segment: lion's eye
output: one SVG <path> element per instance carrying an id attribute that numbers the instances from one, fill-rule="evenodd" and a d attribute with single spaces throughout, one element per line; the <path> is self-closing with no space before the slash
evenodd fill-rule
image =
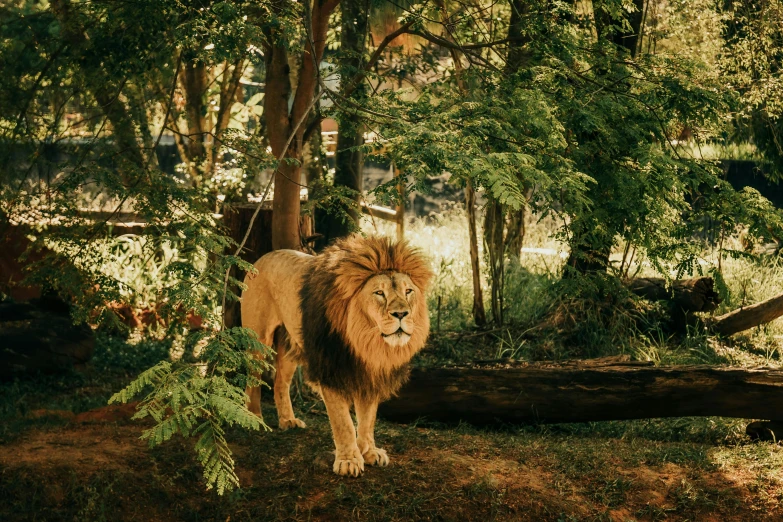
<path id="1" fill-rule="evenodd" d="M 385 293 L 381 290 L 379 290 L 373 293 L 376 295 L 383 296 L 384 294 Z"/>
<path id="2" fill-rule="evenodd" d="M 406 295 L 407 295 L 411 294 L 413 290 L 409 288 L 405 290 Z"/>

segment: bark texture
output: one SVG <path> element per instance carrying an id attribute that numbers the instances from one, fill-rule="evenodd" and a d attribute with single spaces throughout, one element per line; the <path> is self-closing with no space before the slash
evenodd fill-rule
<path id="1" fill-rule="evenodd" d="M 493 322 L 497 325 L 503 325 L 503 302 L 505 253 L 504 234 L 504 226 L 505 222 L 504 207 L 500 202 L 490 199 L 485 208 L 484 231 L 484 242 L 488 256 L 491 285 L 491 295 L 490 304 Z"/>
<path id="2" fill-rule="evenodd" d="M 769 322 L 783 315 L 783 295 L 779 295 L 765 301 L 746 307 L 738 309 L 713 319 L 708 325 L 711 332 L 719 335 L 728 336 Z"/>
<path id="3" fill-rule="evenodd" d="M 479 262 L 477 229 L 476 224 L 476 212 L 475 193 L 471 181 L 467 179 L 465 190 L 465 198 L 468 221 L 470 248 L 470 256 L 472 269 L 473 289 L 473 313 L 474 321 L 478 326 L 482 326 L 486 324 L 486 315 L 483 302 L 483 296 L 480 278 L 481 274 Z"/>
<path id="4" fill-rule="evenodd" d="M 710 277 L 703 277 L 674 281 L 669 285 L 664 278 L 648 277 L 650 278 L 635 278 L 626 283 L 627 287 L 635 294 L 652 301 L 666 301 L 670 303 L 670 312 L 674 326 L 683 331 L 686 325 L 694 322 L 693 317 L 694 312 L 710 312 L 716 309 L 722 300 L 714 288 L 714 280 Z"/>
<path id="5" fill-rule="evenodd" d="M 669 302 L 674 326 L 683 330 L 685 325 L 695 323 L 704 324 L 692 315 L 696 312 L 712 312 L 721 302 L 721 298 L 714 289 L 714 281 L 710 276 L 672 282 L 670 287 L 663 278 L 637 278 L 627 282 L 628 288 L 636 294 L 648 300 Z M 710 333 L 725 336 L 729 336 L 772 321 L 783 315 L 783 295 L 778 295 L 765 301 L 741 308 L 717 317 L 706 320 L 706 326 Z"/>
<path id="6" fill-rule="evenodd" d="M 339 0 L 314 0 L 310 13 L 305 13 L 305 20 L 310 22 L 311 38 L 305 43 L 296 80 L 296 88 L 289 108 L 292 92 L 290 63 L 288 53 L 288 42 L 284 35 L 271 32 L 267 35 L 272 44 L 266 49 L 266 82 L 264 104 L 265 122 L 273 155 L 282 160 L 275 172 L 272 226 L 272 244 L 274 249 L 302 249 L 299 229 L 301 176 L 304 137 L 318 82 L 318 69 L 325 48 L 329 17 Z M 304 9 L 311 9 L 309 2 Z"/>
<path id="7" fill-rule="evenodd" d="M 615 361 L 585 361 L 559 365 L 545 364 L 497 365 L 493 367 L 413 369 L 408 384 L 403 387 L 398 396 L 382 404 L 378 413 L 386 419 L 402 422 L 410 422 L 422 417 L 441 422 L 456 423 L 463 421 L 478 425 L 505 423 L 547 423 L 580 422 L 690 416 L 723 416 L 741 418 L 777 419 L 783 416 L 783 370 L 718 368 L 703 366 L 653 367 L 642 363 Z"/>

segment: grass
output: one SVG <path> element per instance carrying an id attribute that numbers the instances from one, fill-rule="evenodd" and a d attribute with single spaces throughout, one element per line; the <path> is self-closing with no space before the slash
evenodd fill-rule
<path id="1" fill-rule="evenodd" d="M 775 520 L 782 516 L 783 484 L 777 473 L 783 463 L 783 447 L 769 443 L 750 443 L 744 435 L 744 421 L 719 418 L 695 418 L 509 427 L 482 430 L 466 424 L 453 427 L 423 422 L 402 425 L 379 421 L 377 442 L 389 451 L 393 463 L 386 469 L 369 468 L 360 479 L 336 477 L 331 471 L 331 434 L 322 405 L 299 399 L 295 406 L 309 426 L 306 430 L 265 432 L 229 431 L 229 439 L 235 452 L 242 488 L 223 497 L 204 492 L 200 469 L 192 457 L 192 441 L 176 438 L 166 445 L 149 451 L 138 438 L 141 426 L 131 422 L 77 424 L 73 422 L 28 423 L 18 436 L 0 440 L 0 520 L 281 520 L 538 520 Z M 28 410 L 41 407 L 78 410 L 89 406 L 78 398 L 85 382 L 71 374 L 72 384 L 49 389 L 49 395 L 19 393 L 23 383 L 5 384 L 0 395 L 6 418 L 23 418 L 23 409 L 7 407 L 24 395 Z M 123 375 L 103 373 L 105 389 L 93 393 L 103 397 L 124 383 Z M 275 413 L 272 404 L 264 404 L 264 416 L 274 423 Z M 168 347 L 163 344 L 143 355 L 164 354 Z M 117 348 L 119 340 L 101 340 Z M 38 380 L 39 389 L 49 383 Z"/>
<path id="2" fill-rule="evenodd" d="M 458 206 L 437 215 L 413 220 L 406 224 L 406 239 L 432 256 L 436 277 L 428 305 L 431 315 L 433 351 L 422 356 L 421 364 L 465 362 L 472 359 L 509 358 L 524 360 L 556 360 L 626 354 L 635 359 L 652 361 L 658 364 L 721 364 L 780 367 L 783 353 L 783 320 L 777 320 L 726 340 L 716 339 L 694 328 L 684 335 L 668 331 L 666 310 L 660 305 L 644 302 L 632 296 L 615 280 L 565 281 L 560 278 L 566 247 L 554 237 L 560 223 L 550 217 L 543 219 L 530 215 L 527 220 L 524 247 L 518 260 L 508 260 L 506 267 L 504 311 L 507 324 L 483 334 L 472 326 L 472 286 L 466 216 Z M 718 315 L 783 293 L 783 260 L 776 255 L 728 256 L 731 251 L 743 252 L 742 234 L 723 240 L 722 249 L 706 246 L 695 272 L 683 277 L 692 277 L 719 272 L 718 288 L 724 300 L 714 314 Z M 639 252 L 626 265 L 629 274 L 660 277 Z M 378 220 L 373 224 L 365 218 L 363 232 L 395 235 L 394 225 Z M 624 256 L 624 245 L 619 245 L 609 260 L 619 268 Z M 489 281 L 483 276 L 482 285 L 485 301 L 489 295 Z M 668 277 L 677 277 L 672 266 Z M 478 254 L 484 255 L 481 243 Z"/>
<path id="3" fill-rule="evenodd" d="M 401 425 L 380 421 L 376 436 L 393 458 L 391 468 L 370 470 L 359 480 L 336 477 L 330 471 L 332 441 L 324 408 L 307 393 L 296 393 L 296 406 L 309 426 L 306 431 L 261 433 L 229 430 L 242 488 L 221 498 L 205 491 L 200 469 L 192 455 L 192 441 L 178 438 L 152 451 L 138 440 L 142 426 L 127 421 L 77 425 L 72 416 L 34 413 L 41 410 L 77 413 L 104 406 L 109 396 L 150 365 L 176 351 L 178 340 L 126 340 L 99 333 L 95 357 L 85 369 L 56 376 L 43 376 L 0 384 L 0 520 L 17 520 L 589 520 L 780 520 L 783 516 L 783 447 L 770 443 L 751 443 L 744 434 L 745 421 L 719 418 L 686 418 L 478 429 L 467 424 L 451 427 L 424 422 Z M 559 279 L 563 247 L 551 238 L 556 222 L 529 220 L 524 252 L 506 270 L 506 310 L 509 323 L 501 328 L 478 330 L 470 324 L 471 280 L 464 215 L 459 209 L 407 224 L 406 237 L 432 255 L 437 277 L 429 304 L 433 328 L 430 344 L 414 363 L 437 364 L 501 358 L 532 360 L 624 354 L 663 365 L 691 363 L 780 366 L 783 329 L 780 320 L 728 340 L 715 339 L 695 329 L 682 336 L 668 333 L 661 306 L 636 301 L 611 279 L 574 286 Z M 725 300 L 718 314 L 783 292 L 783 273 L 778 258 L 729 258 L 716 251 L 705 251 L 701 265 L 704 272 L 721 265 Z M 135 255 L 129 248 L 117 250 L 121 263 L 142 263 L 143 247 Z M 650 273 L 643 259 L 635 259 L 631 272 Z M 153 296 L 155 281 L 143 281 L 146 295 Z M 265 416 L 274 425 L 274 409 L 265 403 Z M 386 224 L 377 223 L 380 233 L 394 233 Z M 730 239 L 723 246 L 739 246 L 739 239 Z"/>
<path id="4" fill-rule="evenodd" d="M 89 365 L 79 371 L 71 370 L 55 375 L 37 375 L 0 384 L 0 417 L 5 421 L 0 424 L 0 443 L 9 443 L 29 429 L 44 428 L 48 426 L 61 426 L 67 423 L 69 416 L 57 415 L 37 416 L 36 411 L 52 411 L 75 414 L 105 406 L 110 396 L 141 372 L 169 355 L 172 343 L 165 341 L 140 340 L 130 343 L 123 339 L 109 336 L 98 332 L 94 356 Z"/>

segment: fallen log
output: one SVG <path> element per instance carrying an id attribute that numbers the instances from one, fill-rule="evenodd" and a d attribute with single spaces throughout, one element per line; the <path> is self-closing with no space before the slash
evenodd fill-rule
<path id="1" fill-rule="evenodd" d="M 766 369 L 745 369 L 696 366 L 653 367 L 643 362 L 598 361 L 560 364 L 497 364 L 489 367 L 421 368 L 412 370 L 410 380 L 395 398 L 381 404 L 378 414 L 389 420 L 408 422 L 421 418 L 448 423 L 466 422 L 477 425 L 505 423 L 561 423 L 692 416 L 718 416 L 755 419 L 783 419 L 783 371 Z"/>
<path id="2" fill-rule="evenodd" d="M 628 289 L 635 294 L 650 301 L 667 301 L 672 326 L 675 331 L 686 332 L 687 326 L 700 324 L 700 319 L 693 314 L 697 312 L 711 312 L 717 308 L 721 301 L 720 295 L 714 290 L 714 280 L 710 277 L 703 277 L 672 281 L 668 281 L 663 278 L 648 277 L 644 278 L 634 278 L 625 282 Z"/>
<path id="3" fill-rule="evenodd" d="M 719 295 L 714 289 L 714 280 L 710 277 L 703 277 L 671 281 L 655 277 L 635 278 L 626 282 L 627 288 L 635 294 L 648 300 L 657 301 L 661 300 L 670 302 L 683 312 L 687 313 L 702 312 L 710 312 L 716 309 L 722 300 Z"/>
<path id="4" fill-rule="evenodd" d="M 744 307 L 714 318 L 707 323 L 710 331 L 719 335 L 728 336 L 769 322 L 783 315 L 783 294 L 750 306 Z"/>
<path id="5" fill-rule="evenodd" d="M 714 289 L 714 280 L 710 277 L 697 278 L 673 281 L 669 286 L 664 278 L 638 278 L 627 281 L 626 286 L 635 294 L 643 298 L 654 301 L 667 301 L 670 305 L 670 310 L 674 327 L 682 331 L 688 323 L 704 325 L 712 333 L 724 336 L 729 336 L 769 322 L 783 315 L 783 294 L 753 305 L 741 308 L 717 317 L 711 318 L 703 322 L 693 315 L 696 312 L 710 312 L 716 309 L 722 300 Z"/>

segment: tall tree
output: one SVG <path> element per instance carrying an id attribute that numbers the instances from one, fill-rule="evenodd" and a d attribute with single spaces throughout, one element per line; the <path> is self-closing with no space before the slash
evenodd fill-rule
<path id="1" fill-rule="evenodd" d="M 594 213 L 587 212 L 580 215 L 571 226 L 572 234 L 569 242 L 570 252 L 566 264 L 565 276 L 572 275 L 571 270 L 582 274 L 589 273 L 604 272 L 608 269 L 611 249 L 614 243 L 616 230 L 601 225 L 602 214 L 600 210 Z M 632 60 L 636 58 L 639 47 L 645 0 L 633 0 L 631 11 L 618 10 L 618 5 L 610 1 L 597 1 L 593 3 L 593 15 L 598 38 L 612 43 Z M 591 187 L 591 198 L 602 198 L 601 194 L 607 187 L 600 181 Z"/>
<path id="2" fill-rule="evenodd" d="M 341 208 L 333 208 L 319 213 L 317 217 L 317 230 L 323 236 L 322 245 L 326 244 L 332 240 L 346 235 L 356 229 L 359 217 L 359 197 L 363 189 L 363 171 L 364 159 L 361 147 L 364 143 L 365 126 L 360 112 L 344 105 L 344 110 L 338 112 L 337 117 L 339 123 L 335 163 L 334 186 L 347 188 L 354 204 L 337 203 Z M 341 0 L 341 13 L 340 50 L 336 57 L 343 95 L 353 79 L 363 70 L 366 63 L 366 53 L 369 31 L 369 2 L 365 0 Z M 351 104 L 362 104 L 366 94 L 366 83 L 357 83 L 347 98 Z"/>
<path id="3" fill-rule="evenodd" d="M 505 257 L 509 255 L 515 258 L 519 256 L 524 235 L 524 225 L 526 204 L 516 209 L 505 206 L 497 199 L 491 198 L 486 203 L 484 226 L 484 238 L 488 260 L 491 287 L 490 304 L 493 320 L 498 325 L 503 323 L 503 304 Z M 514 76 L 530 65 L 531 55 L 528 45 L 530 41 L 528 31 L 532 23 L 531 17 L 530 0 L 510 0 L 510 12 L 507 35 L 508 46 L 504 71 L 507 86 L 514 85 Z"/>
<path id="4" fill-rule="evenodd" d="M 307 120 L 316 102 L 316 91 L 319 86 L 320 64 L 326 43 L 329 18 L 340 0 L 315 0 L 301 6 L 304 29 L 304 40 L 298 73 L 294 77 L 291 72 L 288 35 L 284 28 L 271 27 L 267 29 L 267 36 L 265 44 L 266 76 L 264 111 L 269 142 L 273 156 L 281 159 L 274 172 L 274 189 L 272 231 L 272 244 L 275 249 L 287 248 L 301 249 L 300 229 L 300 209 L 301 169 Z M 292 7 L 286 3 L 273 3 L 271 8 L 274 15 L 284 17 Z"/>

